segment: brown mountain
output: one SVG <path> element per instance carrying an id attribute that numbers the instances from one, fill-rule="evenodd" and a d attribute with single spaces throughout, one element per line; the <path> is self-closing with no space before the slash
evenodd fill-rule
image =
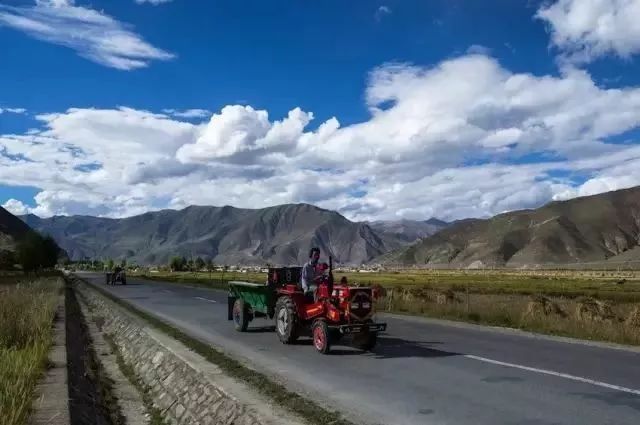
<path id="1" fill-rule="evenodd" d="M 121 219 L 100 218 L 85 216 L 59 216 L 43 219 L 33 215 L 22 216 L 23 220 L 34 228 L 50 234 L 74 261 L 86 257 L 100 259 L 123 259 L 141 264 L 166 264 L 172 256 L 211 258 L 216 264 L 301 264 L 307 260 L 309 249 L 313 246 L 321 247 L 323 259 L 331 253 L 338 264 L 361 264 L 390 250 L 382 239 L 365 223 L 353 223 L 338 213 L 306 204 L 289 204 L 261 209 L 245 209 L 230 207 L 191 206 L 181 210 L 164 210 Z"/>
<path id="2" fill-rule="evenodd" d="M 388 264 L 411 265 L 451 265 L 464 267 L 485 266 L 499 266 L 518 267 L 545 264 L 565 264 L 589 262 L 613 261 L 617 258 L 633 258 L 640 259 L 639 250 L 635 249 L 640 243 L 640 186 L 637 187 L 563 201 L 552 202 L 538 209 L 516 211 L 498 215 L 489 219 L 471 219 L 457 222 L 439 232 L 416 243 L 384 255 L 374 261 Z"/>

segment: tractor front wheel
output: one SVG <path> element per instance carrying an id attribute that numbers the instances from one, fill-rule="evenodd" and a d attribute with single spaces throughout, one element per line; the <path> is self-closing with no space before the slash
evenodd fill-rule
<path id="1" fill-rule="evenodd" d="M 234 326 L 237 331 L 244 332 L 246 331 L 248 326 L 249 320 L 249 315 L 248 308 L 244 300 L 240 299 L 236 299 L 233 308 L 233 316 Z"/>
<path id="2" fill-rule="evenodd" d="M 328 354 L 330 351 L 331 339 L 331 335 L 326 321 L 322 320 L 316 320 L 313 325 L 312 328 L 313 345 L 317 351 L 323 354 Z"/>
<path id="3" fill-rule="evenodd" d="M 298 337 L 298 317 L 295 305 L 292 299 L 288 297 L 280 297 L 276 303 L 274 318 L 275 318 L 276 332 L 281 342 L 285 344 L 290 344 L 296 341 Z"/>

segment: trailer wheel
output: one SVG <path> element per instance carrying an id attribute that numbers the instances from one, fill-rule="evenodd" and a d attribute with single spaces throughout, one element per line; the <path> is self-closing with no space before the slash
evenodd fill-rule
<path id="1" fill-rule="evenodd" d="M 248 307 L 245 302 L 241 299 L 236 299 L 233 308 L 233 316 L 234 326 L 236 330 L 241 332 L 245 332 L 248 326 L 249 320 L 249 316 Z"/>
<path id="2" fill-rule="evenodd" d="M 326 321 L 322 320 L 317 320 L 313 323 L 312 330 L 313 344 L 315 349 L 322 354 L 327 354 L 330 352 L 331 340 L 331 335 Z"/>
<path id="3" fill-rule="evenodd" d="M 276 332 L 281 342 L 285 344 L 290 344 L 296 341 L 298 337 L 298 317 L 295 305 L 292 299 L 288 297 L 280 297 L 276 303 L 274 316 L 275 322 Z"/>
<path id="4" fill-rule="evenodd" d="M 365 331 L 353 335 L 353 344 L 355 348 L 366 351 L 370 351 L 374 348 L 377 343 L 377 332 L 371 332 L 365 327 Z M 370 323 L 373 321 L 369 320 L 365 323 Z"/>

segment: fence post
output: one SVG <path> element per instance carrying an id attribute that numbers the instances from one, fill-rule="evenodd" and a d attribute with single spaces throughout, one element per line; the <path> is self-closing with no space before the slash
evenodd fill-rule
<path id="1" fill-rule="evenodd" d="M 467 280 L 466 285 L 466 308 L 467 316 L 470 312 L 470 298 L 469 287 L 469 283 Z"/>

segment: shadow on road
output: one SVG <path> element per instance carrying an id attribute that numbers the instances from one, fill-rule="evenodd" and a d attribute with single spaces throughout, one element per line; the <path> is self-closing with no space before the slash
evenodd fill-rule
<path id="1" fill-rule="evenodd" d="M 262 333 L 275 332 L 275 326 L 261 326 L 259 327 L 248 327 L 246 331 L 248 333 Z"/>
<path id="2" fill-rule="evenodd" d="M 398 338 L 385 336 L 378 339 L 378 344 L 374 349 L 372 354 L 376 358 L 382 359 L 393 358 L 418 357 L 427 358 L 447 357 L 461 355 L 461 353 L 451 352 L 434 348 L 432 347 L 441 344 L 441 342 L 435 341 L 416 341 L 406 340 Z"/>
<path id="3" fill-rule="evenodd" d="M 443 343 L 436 341 L 413 341 L 390 337 L 379 337 L 377 346 L 370 352 L 364 351 L 351 347 L 348 337 L 332 345 L 331 354 L 338 356 L 367 355 L 377 359 L 420 357 L 425 358 L 435 358 L 461 355 L 461 353 L 451 352 L 436 349 L 432 347 Z M 295 345 L 312 346 L 312 339 L 304 337 L 296 341 Z"/>

